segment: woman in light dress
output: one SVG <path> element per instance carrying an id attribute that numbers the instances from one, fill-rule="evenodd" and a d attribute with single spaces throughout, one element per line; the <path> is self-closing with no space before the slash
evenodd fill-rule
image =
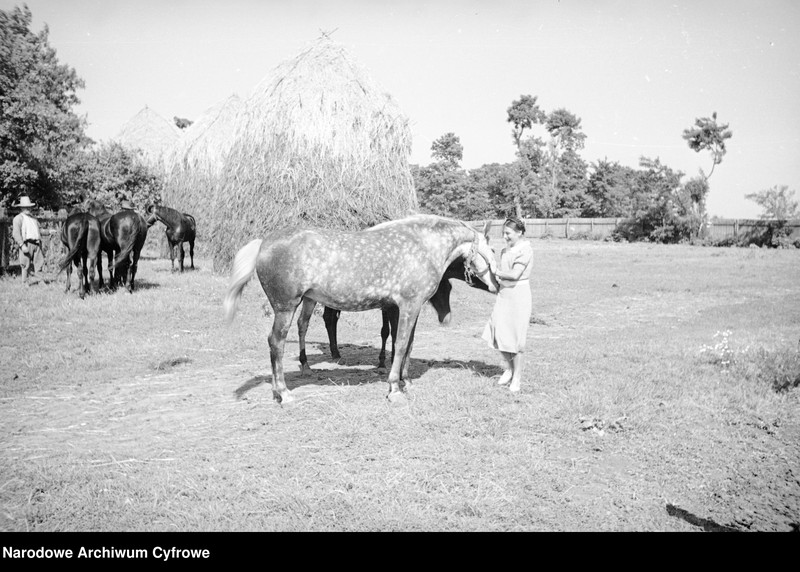
<path id="1" fill-rule="evenodd" d="M 529 279 L 531 274 L 533 255 L 530 243 L 524 238 L 525 226 L 521 218 L 509 217 L 505 222 L 503 228 L 503 237 L 507 246 L 502 250 L 499 264 L 493 271 L 498 293 L 493 311 L 482 335 L 491 348 L 499 350 L 504 362 L 504 371 L 498 382 L 499 386 L 509 384 L 509 391 L 514 392 L 520 391 L 523 362 L 523 354 L 531 313 L 531 293 Z"/>

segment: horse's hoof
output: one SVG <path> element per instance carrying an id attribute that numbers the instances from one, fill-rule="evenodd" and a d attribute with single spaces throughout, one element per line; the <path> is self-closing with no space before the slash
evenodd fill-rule
<path id="1" fill-rule="evenodd" d="M 300 374 L 303 378 L 304 377 L 311 375 L 313 371 L 310 367 L 309 365 L 304 363 L 300 365 Z"/>
<path id="2" fill-rule="evenodd" d="M 387 398 L 392 405 L 407 405 L 407 399 L 405 395 L 400 391 L 390 392 L 387 396 Z"/>
<path id="3" fill-rule="evenodd" d="M 280 405 L 284 406 L 293 403 L 295 399 L 288 390 L 286 392 L 280 393 L 276 395 L 276 399 Z"/>

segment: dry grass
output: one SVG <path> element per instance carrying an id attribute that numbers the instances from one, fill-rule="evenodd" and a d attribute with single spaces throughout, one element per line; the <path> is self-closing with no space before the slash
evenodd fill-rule
<path id="1" fill-rule="evenodd" d="M 443 330 L 426 309 L 418 327 L 411 370 L 415 383 L 405 408 L 387 403 L 385 374 L 375 370 L 380 323 L 379 313 L 342 314 L 339 333 L 345 365 L 329 362 L 322 319 L 314 318 L 309 335 L 309 357 L 316 374 L 304 379 L 296 371 L 297 339 L 294 330 L 287 345 L 287 382 L 298 400 L 294 406 L 282 409 L 270 396 L 264 296 L 254 281 L 245 291 L 240 312 L 232 328 L 222 328 L 220 303 L 227 281 L 209 271 L 210 260 L 198 260 L 198 272 L 170 274 L 168 260 L 143 260 L 140 292 L 65 297 L 60 283 L 23 288 L 16 280 L 0 280 L 5 341 L 0 346 L 0 432 L 0 527 L 4 530 L 66 531 L 335 530 L 695 530 L 703 528 L 673 514 L 688 514 L 740 530 L 787 530 L 800 520 L 800 487 L 794 474 L 800 455 L 800 403 L 796 389 L 776 392 L 762 363 L 769 352 L 791 353 L 800 334 L 797 252 L 535 241 L 534 313 L 523 392 L 515 396 L 495 385 L 498 359 L 478 338 L 494 299 L 456 283 L 453 294 L 453 324 Z M 715 344 L 715 332 L 729 330 L 728 348 L 741 368 L 725 367 L 703 347 Z"/>
<path id="2" fill-rule="evenodd" d="M 146 106 L 127 122 L 122 127 L 114 140 L 126 147 L 139 150 L 147 164 L 158 170 L 163 170 L 165 156 L 179 140 L 181 136 L 180 130 L 172 123 L 162 117 L 156 112 Z"/>
<path id="3" fill-rule="evenodd" d="M 408 121 L 392 98 L 378 87 L 341 46 L 323 37 L 296 57 L 281 64 L 255 88 L 236 117 L 235 134 L 224 167 L 209 189 L 215 192 L 211 255 L 216 269 L 225 270 L 237 250 L 252 238 L 278 228 L 297 225 L 330 228 L 359 229 L 406 215 L 418 206 L 408 163 L 412 135 Z"/>

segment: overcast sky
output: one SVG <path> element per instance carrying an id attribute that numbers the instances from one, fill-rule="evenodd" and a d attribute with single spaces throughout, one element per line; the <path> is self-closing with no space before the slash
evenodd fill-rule
<path id="1" fill-rule="evenodd" d="M 73 67 L 86 83 L 77 112 L 88 116 L 88 136 L 101 141 L 116 136 L 123 124 L 146 105 L 165 117 L 197 118 L 207 108 L 234 93 L 244 97 L 278 64 L 295 56 L 324 31 L 345 46 L 380 86 L 394 97 L 413 125 L 412 163 L 429 164 L 431 142 L 449 131 L 459 136 L 464 148 L 463 168 L 471 169 L 487 163 L 513 161 L 514 151 L 506 110 L 522 94 L 536 95 L 545 112 L 563 107 L 580 117 L 587 140 L 582 155 L 590 164 L 604 158 L 637 168 L 640 155 L 654 158 L 691 176 L 711 167 L 710 153 L 693 153 L 681 137 L 682 131 L 713 112 L 734 131 L 727 154 L 710 179 L 709 213 L 726 217 L 755 217 L 761 210 L 743 195 L 781 184 L 800 191 L 800 1 L 726 1 L 496 0 L 455 1 L 373 0 L 285 1 L 243 0 L 27 0 L 38 32 L 46 22 L 60 61 Z M 22 2 L 0 0 L 5 11 Z"/>

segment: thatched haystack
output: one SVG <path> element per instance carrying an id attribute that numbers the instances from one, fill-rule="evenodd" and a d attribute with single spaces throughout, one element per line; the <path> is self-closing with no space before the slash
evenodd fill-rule
<path id="1" fill-rule="evenodd" d="M 242 98 L 234 94 L 216 104 L 207 110 L 185 130 L 180 140 L 166 157 L 165 166 L 167 172 L 164 190 L 162 196 L 165 205 L 193 215 L 198 223 L 198 239 L 202 242 L 204 236 L 208 235 L 211 226 L 214 196 L 214 186 L 219 180 L 222 167 L 233 142 L 235 119 L 243 104 Z"/>
<path id="2" fill-rule="evenodd" d="M 172 123 L 162 117 L 153 110 L 146 106 L 127 122 L 123 126 L 114 140 L 127 148 L 140 151 L 145 162 L 150 166 L 156 168 L 163 168 L 165 154 L 177 143 L 181 136 L 180 130 Z"/>
<path id="3" fill-rule="evenodd" d="M 236 251 L 250 240 L 273 230 L 289 226 L 359 229 L 417 211 L 417 203 L 408 161 L 411 148 L 411 131 L 408 121 L 390 95 L 382 91 L 352 59 L 343 47 L 324 37 L 296 57 L 281 64 L 254 89 L 237 118 L 234 140 L 217 186 L 211 249 L 216 271 L 226 270 Z"/>

